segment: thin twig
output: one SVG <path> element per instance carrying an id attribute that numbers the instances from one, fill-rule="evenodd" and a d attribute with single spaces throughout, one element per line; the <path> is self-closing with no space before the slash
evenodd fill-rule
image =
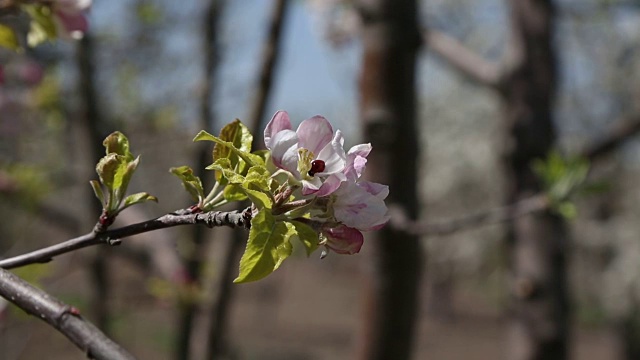
<path id="1" fill-rule="evenodd" d="M 477 213 L 439 222 L 431 223 L 420 221 L 411 222 L 401 208 L 395 207 L 391 207 L 391 225 L 395 228 L 405 231 L 413 235 L 421 235 L 440 236 L 449 235 L 456 232 L 496 223 L 507 222 L 526 215 L 537 212 L 547 210 L 551 204 L 546 194 L 541 193 L 506 206 L 500 207 Z"/>
<path id="2" fill-rule="evenodd" d="M 500 84 L 501 74 L 501 70 L 498 64 L 490 61 L 479 55 L 456 39 L 442 32 L 433 29 L 429 29 L 423 32 L 423 38 L 427 48 L 443 58 L 452 66 L 456 68 L 461 73 L 471 80 L 482 85 L 497 88 Z"/>
<path id="3" fill-rule="evenodd" d="M 550 202 L 545 194 L 540 193 L 509 205 L 473 214 L 434 223 L 428 223 L 424 221 L 410 221 L 406 213 L 400 207 L 391 207 L 391 225 L 398 229 L 403 230 L 415 235 L 423 235 L 440 236 L 449 235 L 456 232 L 492 224 L 511 221 L 522 216 L 549 209 Z M 634 116 L 618 122 L 605 132 L 606 136 L 593 141 L 580 152 L 579 156 L 594 161 L 614 150 L 635 134 L 640 133 L 640 116 Z"/>
<path id="4" fill-rule="evenodd" d="M 46 322 L 55 328 L 68 338 L 90 358 L 94 359 L 123 360 L 135 359 L 132 355 L 109 338 L 101 331 L 92 324 L 81 317 L 78 310 L 64 303 L 43 291 L 34 287 L 17 276 L 6 270 L 0 268 L 0 295 L 29 314 L 34 316 Z"/>
<path id="5" fill-rule="evenodd" d="M 0 268 L 8 269 L 36 263 L 45 263 L 51 261 L 53 257 L 86 247 L 101 244 L 115 245 L 120 243 L 121 239 L 141 233 L 182 225 L 190 225 L 199 224 L 211 227 L 225 226 L 249 228 L 251 215 L 250 208 L 240 211 L 223 212 L 219 211 L 192 214 L 185 210 L 165 215 L 155 219 L 98 233 L 93 232 L 41 249 L 25 254 L 5 259 L 0 261 Z"/>

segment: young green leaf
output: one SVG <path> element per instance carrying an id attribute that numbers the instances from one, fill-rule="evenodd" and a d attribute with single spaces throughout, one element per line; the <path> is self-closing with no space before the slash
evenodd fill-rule
<path id="1" fill-rule="evenodd" d="M 18 39 L 13 29 L 3 24 L 0 24 L 0 46 L 7 48 L 11 50 L 19 50 L 20 46 Z"/>
<path id="2" fill-rule="evenodd" d="M 130 206 L 140 203 L 148 201 L 153 201 L 157 203 L 159 201 L 156 197 L 149 194 L 145 192 L 141 192 L 139 193 L 134 194 L 127 196 L 124 200 L 123 205 L 120 209 L 119 211 L 121 211 Z"/>
<path id="3" fill-rule="evenodd" d="M 292 251 L 292 246 L 290 242 L 291 236 L 295 235 L 295 230 L 292 224 L 279 221 L 277 223 L 270 211 L 263 209 L 256 214 L 251 222 L 251 228 L 246 249 L 241 259 L 239 276 L 233 281 L 236 283 L 242 283 L 259 280 L 267 276 L 277 269 L 285 259 L 291 255 Z"/>
<path id="4" fill-rule="evenodd" d="M 103 206 L 106 206 L 106 203 L 103 191 L 100 183 L 96 180 L 90 180 L 90 183 L 94 192 L 96 196 L 100 201 Z"/>
<path id="5" fill-rule="evenodd" d="M 121 161 L 116 154 L 108 154 L 99 160 L 98 164 L 96 166 L 96 171 L 99 176 L 101 183 L 106 186 L 109 190 L 113 189 L 113 185 L 116 172 L 121 165 Z"/>
<path id="6" fill-rule="evenodd" d="M 126 136 L 119 131 L 115 131 L 106 137 L 103 143 L 106 150 L 106 154 L 114 153 L 123 156 L 127 162 L 134 161 L 134 157 L 129 148 L 129 142 Z"/>
<path id="7" fill-rule="evenodd" d="M 247 199 L 247 196 L 245 192 L 240 185 L 236 184 L 229 184 L 224 188 L 223 192 L 224 198 L 228 201 L 242 201 Z"/>
<path id="8" fill-rule="evenodd" d="M 215 170 L 220 172 L 229 183 L 236 184 L 241 184 L 245 180 L 244 176 L 237 173 L 231 166 L 229 159 L 225 158 L 216 160 L 213 164 L 206 167 L 207 170 Z"/>
<path id="9" fill-rule="evenodd" d="M 245 161 L 249 167 L 253 166 L 260 165 L 264 166 L 264 160 L 259 156 L 237 148 L 232 142 L 226 141 L 212 135 L 203 130 L 201 130 L 194 139 L 194 141 L 212 141 L 223 146 L 228 148 L 231 152 L 235 154 Z"/>
<path id="10" fill-rule="evenodd" d="M 170 172 L 178 177 L 182 182 L 182 184 L 186 191 L 192 196 L 193 200 L 200 202 L 204 199 L 204 191 L 202 183 L 200 178 L 194 174 L 192 169 L 188 166 L 183 166 L 179 167 L 170 168 Z"/>
<path id="11" fill-rule="evenodd" d="M 318 247 L 319 241 L 319 237 L 318 233 L 309 226 L 301 222 L 297 221 L 290 221 L 295 230 L 297 237 L 305 248 L 307 256 L 310 256 Z"/>
<path id="12" fill-rule="evenodd" d="M 57 32 L 51 9 L 49 6 L 38 4 L 23 4 L 22 9 L 31 17 L 30 28 L 27 38 L 28 45 L 34 47 L 50 39 L 53 39 L 57 37 Z"/>
<path id="13" fill-rule="evenodd" d="M 241 123 L 237 118 L 235 121 L 224 126 L 221 131 L 219 136 L 220 140 L 231 143 L 236 148 L 241 151 L 248 153 L 251 151 L 251 146 L 253 138 L 248 128 Z M 240 157 L 228 147 L 217 142 L 213 150 L 213 161 L 223 158 L 228 158 L 233 168 L 238 170 L 242 174 L 244 169 L 240 169 L 239 164 Z"/>

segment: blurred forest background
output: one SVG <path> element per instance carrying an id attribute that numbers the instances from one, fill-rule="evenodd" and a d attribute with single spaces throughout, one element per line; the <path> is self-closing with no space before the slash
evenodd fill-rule
<path id="1" fill-rule="evenodd" d="M 235 117 L 260 130 L 277 109 L 287 110 L 296 122 L 320 113 L 345 133 L 346 146 L 371 141 L 378 156 L 370 161 L 371 178 L 390 185 L 390 204 L 402 204 L 412 217 L 436 224 L 526 201 L 545 188 L 531 170 L 534 159 L 545 159 L 553 149 L 566 156 L 581 155 L 591 163 L 588 182 L 600 184 L 601 191 L 573 197 L 561 210 L 547 208 L 513 220 L 439 231 L 419 226 L 403 233 L 398 221 L 368 238 L 360 255 L 348 256 L 332 254 L 325 259 L 298 254 L 263 281 L 231 286 L 246 234 L 224 229 L 175 228 L 140 235 L 112 248 L 101 246 L 61 256 L 50 263 L 16 269 L 15 273 L 71 304 L 140 359 L 584 359 L 640 359 L 640 190 L 640 144 L 633 134 L 640 129 L 640 2 L 632 0 L 495 0 L 351 1 L 95 0 L 90 15 L 90 31 L 82 40 L 48 43 L 21 53 L 0 50 L 3 73 L 0 92 L 0 255 L 5 258 L 89 232 L 101 212 L 89 186 L 104 136 L 118 129 L 127 135 L 142 160 L 129 192 L 148 191 L 161 201 L 125 210 L 117 224 L 140 222 L 192 204 L 169 168 L 185 164 L 200 170 L 210 162 L 210 146 L 190 142 L 200 128 L 215 133 Z M 0 357 L 4 359 L 81 359 L 85 357 L 55 330 L 4 302 L 0 323 Z M 516 218 L 517 207 L 509 207 L 506 218 Z"/>

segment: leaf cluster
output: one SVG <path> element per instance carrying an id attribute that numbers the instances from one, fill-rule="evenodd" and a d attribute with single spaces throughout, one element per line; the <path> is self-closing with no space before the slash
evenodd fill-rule
<path id="1" fill-rule="evenodd" d="M 153 201 L 157 202 L 157 198 L 145 192 L 141 192 L 127 196 L 126 194 L 129 183 L 138 165 L 140 160 L 139 156 L 134 158 L 133 154 L 129 151 L 129 142 L 125 135 L 116 131 L 106 137 L 103 143 L 106 150 L 106 154 L 98 163 L 96 167 L 96 171 L 99 177 L 99 181 L 91 179 L 90 183 L 96 196 L 100 201 L 103 207 L 103 215 L 100 220 L 106 223 L 102 225 L 108 225 L 114 220 L 118 213 L 130 206 L 147 201 Z"/>

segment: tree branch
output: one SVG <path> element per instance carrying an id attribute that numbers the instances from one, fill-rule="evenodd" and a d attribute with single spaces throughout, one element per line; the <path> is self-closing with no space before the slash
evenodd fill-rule
<path id="1" fill-rule="evenodd" d="M 606 136 L 598 140 L 592 142 L 581 152 L 581 156 L 585 157 L 591 160 L 593 160 L 604 155 L 613 150 L 622 143 L 632 136 L 640 132 L 640 115 L 636 115 L 625 121 L 618 122 L 611 127 L 609 131 L 606 132 Z"/>
<path id="2" fill-rule="evenodd" d="M 543 192 L 509 205 L 435 223 L 429 223 L 422 221 L 409 221 L 406 213 L 402 208 L 395 206 L 390 207 L 391 219 L 391 226 L 414 235 L 442 236 L 451 234 L 460 231 L 491 224 L 511 221 L 522 216 L 548 209 L 550 205 L 549 199 Z M 632 136 L 640 132 L 640 116 L 634 116 L 626 120 L 620 121 L 615 124 L 607 131 L 605 136 L 597 140 L 594 140 L 581 151 L 578 155 L 593 161 L 614 150 Z"/>
<path id="3" fill-rule="evenodd" d="M 493 88 L 498 88 L 500 84 L 501 74 L 501 70 L 497 63 L 489 61 L 473 51 L 456 39 L 442 32 L 431 29 L 423 31 L 423 40 L 429 49 L 444 59 L 458 71 L 469 79 L 479 84 Z"/>
<path id="4" fill-rule="evenodd" d="M 36 263 L 45 263 L 51 261 L 53 257 L 93 245 L 104 244 L 116 245 L 120 243 L 121 239 L 127 237 L 146 232 L 182 225 L 191 225 L 198 224 L 205 225 L 211 228 L 220 226 L 241 227 L 249 229 L 252 209 L 248 208 L 241 211 L 222 212 L 218 211 L 192 214 L 185 210 L 165 215 L 155 219 L 127 226 L 98 233 L 94 231 L 76 238 L 22 255 L 0 260 L 0 268 L 8 269 Z"/>
<path id="5" fill-rule="evenodd" d="M 400 207 L 391 207 L 391 224 L 394 228 L 401 229 L 413 235 L 419 236 L 423 235 L 438 236 L 449 235 L 456 232 L 496 223 L 507 222 L 526 215 L 548 209 L 551 204 L 546 194 L 541 193 L 506 206 L 500 207 L 477 213 L 439 222 L 429 223 L 418 221 L 413 222 L 409 220 L 405 212 Z"/>
<path id="6" fill-rule="evenodd" d="M 92 324 L 81 317 L 77 309 L 65 304 L 43 291 L 34 287 L 17 276 L 6 270 L 0 268 L 0 295 L 29 314 L 34 316 L 48 323 L 62 333 L 86 354 L 88 358 L 96 359 L 121 360 L 135 359 L 132 355 L 117 344 Z"/>

